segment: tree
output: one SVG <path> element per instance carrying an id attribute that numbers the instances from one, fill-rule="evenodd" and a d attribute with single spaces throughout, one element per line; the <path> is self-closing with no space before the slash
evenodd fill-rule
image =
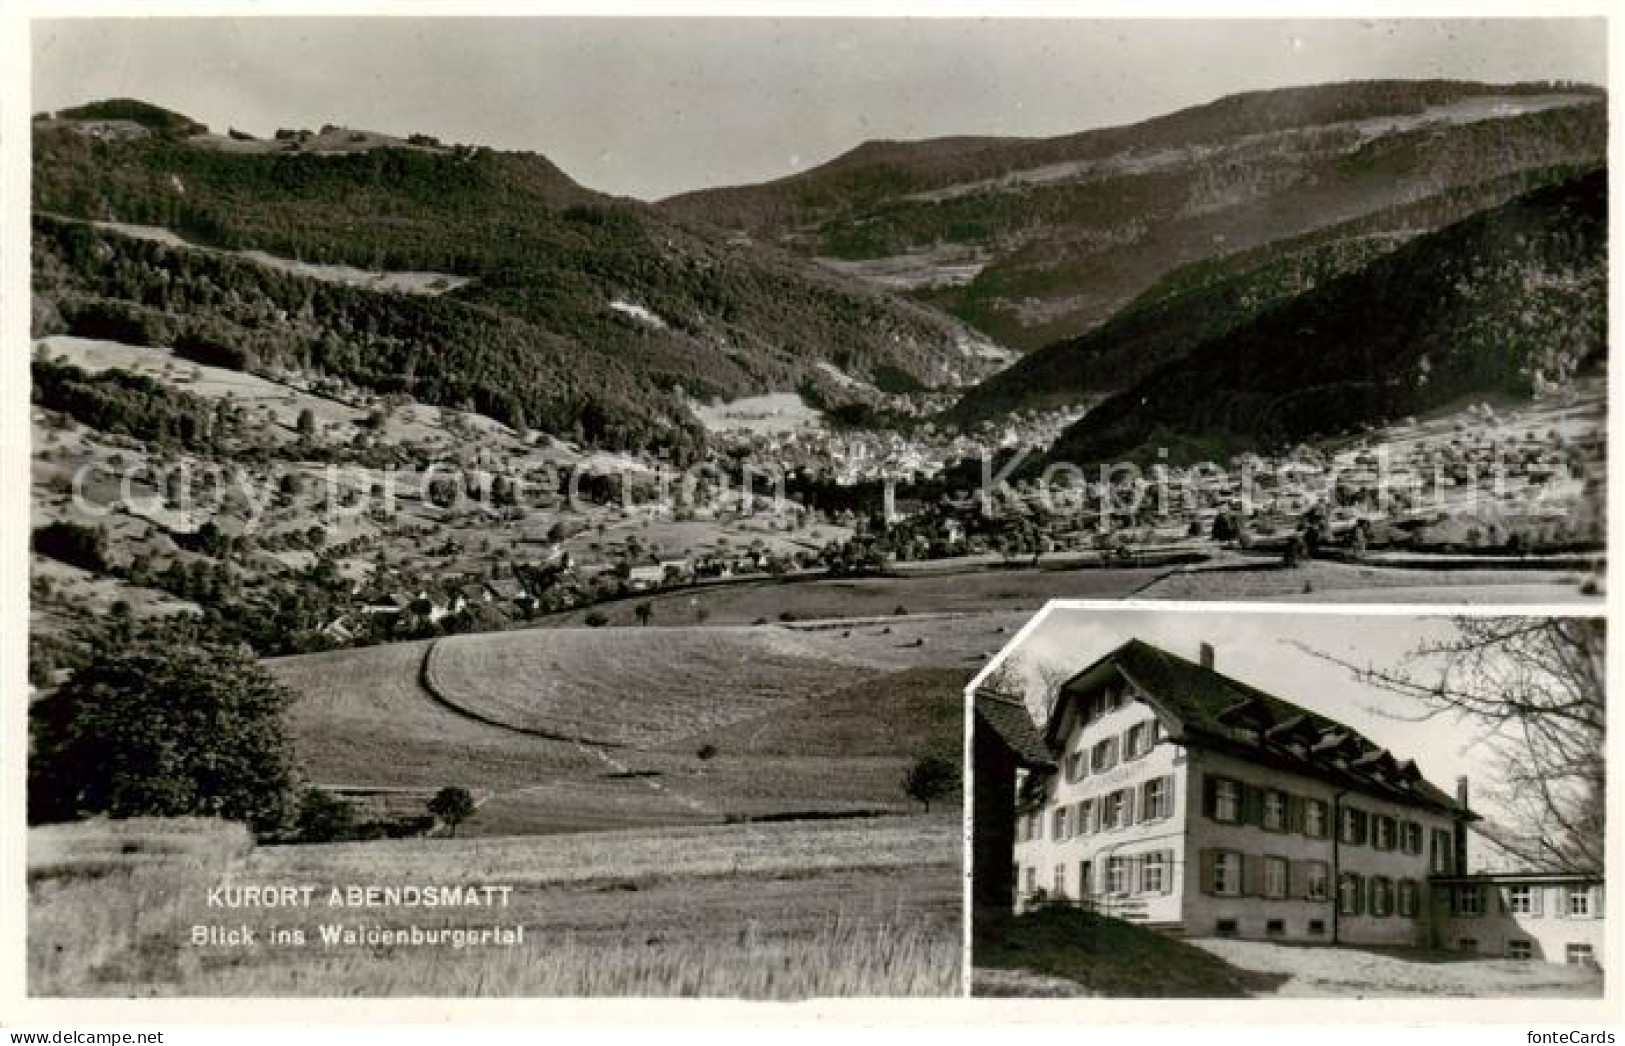
<path id="1" fill-rule="evenodd" d="M 449 824 L 450 834 L 454 838 L 458 824 L 474 814 L 476 808 L 472 797 L 468 790 L 459 786 L 448 786 L 441 789 L 428 803 L 429 812 Z"/>
<path id="2" fill-rule="evenodd" d="M 307 438 L 316 434 L 316 418 L 312 408 L 306 407 L 299 412 L 296 422 L 296 430 L 299 436 Z"/>
<path id="3" fill-rule="evenodd" d="M 114 816 L 210 816 L 246 822 L 258 832 L 283 826 L 293 805 L 293 773 L 282 717 L 293 696 L 251 656 L 237 647 L 176 640 L 112 650 L 76 673 L 57 691 L 30 708 L 32 749 L 29 766 L 29 816 L 35 822 L 64 821 L 100 814 Z"/>
<path id="4" fill-rule="evenodd" d="M 1535 869 L 1601 874 L 1605 828 L 1605 626 L 1602 618 L 1473 618 L 1455 619 L 1451 638 L 1420 643 L 1402 665 L 1390 668 L 1355 666 L 1326 654 L 1318 655 L 1350 669 L 1363 682 L 1417 702 L 1417 721 L 1449 716 L 1477 728 L 1479 743 L 1493 754 L 1498 786 L 1489 793 L 1505 813 L 1482 826 L 1485 834 L 1515 858 Z"/>
<path id="5" fill-rule="evenodd" d="M 354 826 L 355 810 L 350 803 L 318 788 L 307 788 L 302 795 L 296 822 L 296 828 L 300 839 L 306 842 L 327 842 L 346 838 Z"/>
<path id="6" fill-rule="evenodd" d="M 959 767 L 952 761 L 936 754 L 926 754 L 917 759 L 905 775 L 902 784 L 904 792 L 910 797 L 922 803 L 925 812 L 929 812 L 932 801 L 950 794 L 959 784 Z"/>
<path id="7" fill-rule="evenodd" d="M 651 602 L 644 601 L 637 604 L 634 608 L 634 614 L 640 626 L 647 626 L 649 623 L 653 614 L 653 607 Z"/>

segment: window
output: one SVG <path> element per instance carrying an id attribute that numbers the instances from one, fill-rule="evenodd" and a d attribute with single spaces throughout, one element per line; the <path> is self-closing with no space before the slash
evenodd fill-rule
<path id="1" fill-rule="evenodd" d="M 1125 734 L 1124 755 L 1125 761 L 1137 759 L 1150 750 L 1146 740 L 1149 730 L 1149 723 L 1141 723 L 1130 728 Z"/>
<path id="2" fill-rule="evenodd" d="M 1275 857 L 1264 857 L 1264 896 L 1268 898 L 1285 898 L 1288 892 L 1288 863 L 1285 858 Z"/>
<path id="3" fill-rule="evenodd" d="M 1590 966 L 1595 965 L 1592 945 L 1588 943 L 1568 943 L 1565 948 L 1565 960 L 1568 965 L 1583 965 Z"/>
<path id="4" fill-rule="evenodd" d="M 1459 886 L 1457 893 L 1457 911 L 1460 916 L 1482 916 L 1484 911 L 1484 899 L 1482 886 Z"/>
<path id="5" fill-rule="evenodd" d="M 1025 869 L 1025 889 L 1028 894 L 1033 893 L 1037 890 L 1036 873 L 1036 866 L 1030 866 Z"/>
<path id="6" fill-rule="evenodd" d="M 1419 895 L 1418 884 L 1412 879 L 1401 879 L 1398 885 L 1398 906 L 1399 914 L 1404 917 L 1414 917 L 1418 914 L 1419 906 Z"/>
<path id="7" fill-rule="evenodd" d="M 1097 830 L 1094 822 L 1095 800 L 1082 800 L 1078 805 L 1076 832 L 1079 835 L 1089 834 Z"/>
<path id="8" fill-rule="evenodd" d="M 1339 914 L 1352 916 L 1360 914 L 1363 907 L 1363 881 L 1361 876 L 1353 873 L 1344 873 L 1339 880 Z"/>
<path id="9" fill-rule="evenodd" d="M 1506 894 L 1507 911 L 1511 914 L 1533 914 L 1533 892 L 1530 886 L 1515 886 L 1509 888 Z"/>
<path id="10" fill-rule="evenodd" d="M 1242 884 L 1242 854 L 1230 852 L 1221 852 L 1214 855 L 1212 881 L 1212 893 L 1220 895 L 1235 896 L 1241 894 Z"/>
<path id="11" fill-rule="evenodd" d="M 1368 815 L 1363 811 L 1352 808 L 1343 808 L 1339 828 L 1341 842 L 1346 845 L 1362 845 L 1366 842 L 1367 834 Z"/>
<path id="12" fill-rule="evenodd" d="M 1124 894 L 1129 892 L 1129 860 L 1122 857 L 1110 857 L 1107 864 L 1107 892 L 1113 894 Z"/>
<path id="13" fill-rule="evenodd" d="M 1238 933 L 1238 924 L 1236 919 L 1217 919 L 1215 925 L 1215 931 L 1217 936 L 1226 937 L 1235 937 Z"/>
<path id="14" fill-rule="evenodd" d="M 1478 939 L 1471 937 L 1465 937 L 1458 940 L 1458 950 L 1470 953 L 1476 953 L 1478 949 Z"/>
<path id="15" fill-rule="evenodd" d="M 1507 940 L 1506 952 L 1507 958 L 1518 960 L 1528 960 L 1533 958 L 1533 951 L 1532 942 L 1525 939 Z"/>
<path id="16" fill-rule="evenodd" d="M 1066 897 L 1066 877 L 1064 864 L 1058 864 L 1054 866 L 1053 877 L 1053 892 L 1056 897 Z"/>
<path id="17" fill-rule="evenodd" d="M 1397 841 L 1397 825 L 1394 818 L 1384 815 L 1374 815 L 1372 819 L 1372 842 L 1373 848 L 1382 851 L 1391 851 L 1395 849 Z"/>
<path id="18" fill-rule="evenodd" d="M 1141 807 L 1142 811 L 1142 820 L 1152 820 L 1165 818 L 1171 815 L 1171 777 L 1160 777 L 1144 783 Z"/>
<path id="19" fill-rule="evenodd" d="M 1453 869 L 1453 842 L 1451 832 L 1445 829 L 1434 829 L 1432 833 L 1432 849 L 1430 869 L 1434 874 L 1450 874 Z"/>
<path id="20" fill-rule="evenodd" d="M 1413 821 L 1405 821 L 1402 833 L 1403 852 L 1414 855 L 1420 855 L 1423 851 L 1423 828 L 1421 824 Z"/>
<path id="21" fill-rule="evenodd" d="M 1093 892 L 1094 886 L 1091 861 L 1082 861 L 1079 866 L 1079 897 L 1086 897 Z"/>
<path id="22" fill-rule="evenodd" d="M 1327 834 L 1327 804 L 1321 800 L 1305 799 L 1303 813 L 1303 830 L 1305 835 L 1315 838 L 1324 838 Z"/>
<path id="23" fill-rule="evenodd" d="M 1068 807 L 1063 806 L 1056 809 L 1053 814 L 1053 838 L 1058 841 L 1069 838 Z"/>
<path id="24" fill-rule="evenodd" d="M 1067 758 L 1067 777 L 1069 781 L 1076 781 L 1088 775 L 1084 752 L 1074 752 Z"/>
<path id="25" fill-rule="evenodd" d="M 1286 795 L 1280 791 L 1268 790 L 1263 792 L 1261 816 L 1261 825 L 1265 830 L 1279 832 L 1284 831 L 1286 826 Z"/>
<path id="26" fill-rule="evenodd" d="M 1387 917 L 1392 915 L 1394 911 L 1394 885 L 1392 880 L 1386 877 L 1377 876 L 1370 879 L 1370 914 L 1376 917 Z"/>
<path id="27" fill-rule="evenodd" d="M 1567 913 L 1571 916 L 1585 917 L 1591 915 L 1590 893 L 1587 888 L 1571 888 L 1567 892 Z"/>
<path id="28" fill-rule="evenodd" d="M 1312 936 L 1324 936 L 1326 931 L 1326 925 L 1324 920 L 1316 919 L 1308 922 L 1308 933 Z"/>
<path id="29" fill-rule="evenodd" d="M 1305 886 L 1306 897 L 1311 900 L 1325 901 L 1330 899 L 1329 866 L 1326 862 L 1311 861 L 1304 862 Z"/>
<path id="30" fill-rule="evenodd" d="M 1284 920 L 1276 919 L 1266 920 L 1266 936 L 1283 936 L 1285 932 Z"/>
<path id="31" fill-rule="evenodd" d="M 1239 820 L 1240 800 L 1240 783 L 1226 779 L 1218 778 L 1213 780 L 1213 801 L 1212 808 L 1214 820 L 1225 823 L 1234 823 Z"/>
<path id="32" fill-rule="evenodd" d="M 1149 853 L 1142 858 L 1141 871 L 1141 891 L 1148 893 L 1160 893 L 1167 892 L 1168 882 L 1168 860 L 1165 852 Z"/>
<path id="33" fill-rule="evenodd" d="M 1102 829 L 1118 829 L 1127 825 L 1126 790 L 1119 790 L 1111 793 L 1102 800 L 1103 804 Z"/>
<path id="34" fill-rule="evenodd" d="M 1091 756 L 1091 771 L 1097 774 L 1102 773 L 1110 769 L 1116 764 L 1118 739 L 1114 737 L 1099 741 L 1093 748 Z"/>

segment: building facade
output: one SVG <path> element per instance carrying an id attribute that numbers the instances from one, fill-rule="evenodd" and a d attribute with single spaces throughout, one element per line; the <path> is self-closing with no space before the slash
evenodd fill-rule
<path id="1" fill-rule="evenodd" d="M 1057 768 L 1026 775 L 1016 806 L 1017 907 L 1042 899 L 1063 899 L 1170 932 L 1323 943 L 1426 945 L 1438 939 L 1430 879 L 1464 871 L 1469 812 L 1463 788 L 1454 798 L 1424 780 L 1413 762 L 1400 760 L 1341 724 L 1216 672 L 1210 647 L 1194 662 L 1133 640 L 1070 679 L 1060 690 L 1044 734 Z"/>
<path id="2" fill-rule="evenodd" d="M 1435 946 L 1489 956 L 1601 967 L 1605 960 L 1603 884 L 1599 877 L 1572 873 L 1513 873 L 1437 877 L 1433 882 L 1433 908 L 1437 912 Z"/>

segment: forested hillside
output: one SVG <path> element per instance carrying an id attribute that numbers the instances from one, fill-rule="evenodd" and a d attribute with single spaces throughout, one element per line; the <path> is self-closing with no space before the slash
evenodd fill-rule
<path id="1" fill-rule="evenodd" d="M 939 314 L 788 255 L 690 228 L 634 201 L 609 198 L 577 186 L 541 156 L 435 144 L 334 150 L 198 135 L 193 121 L 136 103 L 119 101 L 35 123 L 35 334 L 67 332 L 177 344 L 247 367 L 312 367 L 385 391 L 405 391 L 427 402 L 473 406 L 498 418 L 614 446 L 691 445 L 701 437 L 685 401 L 802 389 L 819 402 L 849 402 L 881 375 L 936 388 L 973 380 L 988 368 L 965 330 Z M 311 264 L 446 275 L 444 293 L 407 296 L 336 284 L 221 252 L 245 249 Z M 85 221 L 159 228 L 182 237 L 180 244 L 136 239 Z M 838 380 L 820 362 L 854 380 Z"/>
<path id="2" fill-rule="evenodd" d="M 1410 81 L 1335 84 L 1237 95 L 1133 125 L 1044 139 L 959 138 L 913 143 L 871 142 L 817 169 L 764 185 L 683 194 L 661 205 L 672 214 L 704 220 L 828 260 L 849 272 L 875 273 L 958 316 L 1006 345 L 1028 350 L 1081 334 L 1102 322 L 1180 265 L 1254 249 L 1461 188 L 1499 183 L 1545 169 L 1595 165 L 1606 155 L 1606 109 L 1600 90 L 1571 84 L 1500 85 Z M 1436 216 L 1439 224 L 1466 216 L 1458 212 Z"/>
<path id="3" fill-rule="evenodd" d="M 1050 459 L 1081 463 L 1136 458 L 1151 461 L 1157 448 L 1167 448 L 1169 462 L 1222 461 L 1235 452 L 1269 449 L 1397 418 L 1472 396 L 1527 395 L 1542 383 L 1562 383 L 1605 358 L 1607 287 L 1607 173 L 1600 169 L 1568 183 L 1539 190 L 1400 247 L 1362 269 L 1338 277 L 1202 344 L 1101 404 L 1060 437 Z"/>

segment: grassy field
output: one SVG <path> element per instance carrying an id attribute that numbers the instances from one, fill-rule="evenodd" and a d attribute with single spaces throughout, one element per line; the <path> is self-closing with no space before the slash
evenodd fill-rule
<path id="1" fill-rule="evenodd" d="M 888 619 L 837 626 L 678 629 L 537 629 L 341 651 L 266 662 L 299 696 L 289 714 L 297 760 L 308 781 L 346 791 L 380 787 L 430 789 L 459 784 L 479 797 L 479 812 L 459 831 L 488 836 L 723 822 L 746 817 L 910 812 L 918 808 L 900 789 L 909 762 L 927 751 L 959 753 L 963 686 L 979 663 L 1014 633 L 1019 618 Z"/>
<path id="2" fill-rule="evenodd" d="M 1265 562 L 1250 569 L 1191 569 L 1175 571 L 1137 593 L 1138 598 L 1183 600 L 1359 602 L 1392 603 L 1562 603 L 1601 599 L 1582 595 L 1583 572 L 1571 570 L 1480 569 L 1462 570 L 1428 570 L 1360 565 L 1310 560 L 1290 569 Z"/>
<path id="3" fill-rule="evenodd" d="M 973 925 L 973 995 L 1086 995 L 1110 997 L 1244 998 L 1273 989 L 1285 975 L 1247 971 L 1193 945 L 1118 919 L 1053 905 L 1023 914 L 977 911 Z"/>
<path id="4" fill-rule="evenodd" d="M 595 833 L 563 847 L 548 839 L 441 840 L 251 849 L 240 829 L 213 822 L 99 822 L 34 830 L 30 835 L 29 988 L 34 995 L 486 995 L 690 995 L 786 998 L 846 995 L 949 995 L 957 991 L 959 971 L 959 879 L 957 814 L 928 817 Z M 332 887 L 405 884 L 509 886 L 507 906 L 450 910 L 405 907 L 331 908 L 324 901 Z M 322 924 L 386 928 L 524 928 L 523 938 L 504 945 L 323 944 Z M 223 910 L 207 906 L 207 889 L 221 883 L 316 886 L 309 908 Z M 190 944 L 193 925 L 245 925 L 257 930 L 251 944 Z M 302 945 L 289 941 L 295 928 L 306 934 Z"/>
<path id="5" fill-rule="evenodd" d="M 652 625 L 661 626 L 698 624 L 727 625 L 779 621 L 784 613 L 805 620 L 892 615 L 899 606 L 911 613 L 1033 613 L 1051 598 L 1123 598 L 1157 579 L 1166 571 L 1158 568 L 1092 569 L 1072 570 L 983 570 L 947 576 L 850 578 L 701 587 L 652 595 Z M 614 625 L 634 625 L 634 601 L 624 601 L 555 615 L 541 620 L 548 625 L 581 625 L 594 609 Z"/>

